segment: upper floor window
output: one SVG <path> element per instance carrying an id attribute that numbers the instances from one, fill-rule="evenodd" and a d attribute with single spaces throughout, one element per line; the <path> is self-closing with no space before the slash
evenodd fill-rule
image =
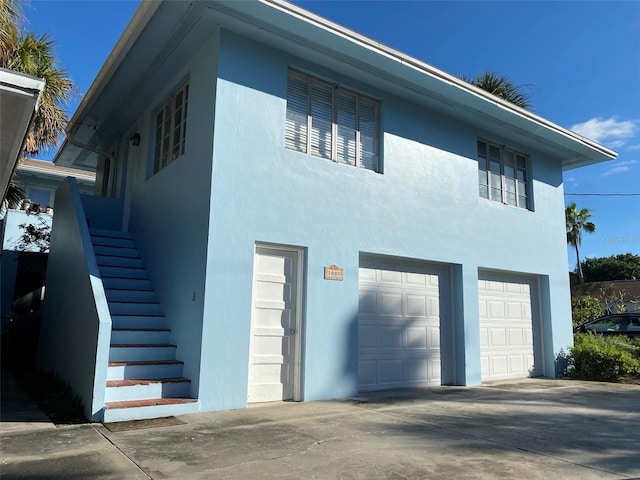
<path id="1" fill-rule="evenodd" d="M 290 70 L 288 75 L 287 96 L 287 111 L 285 141 L 286 148 L 319 157 L 369 170 L 379 171 L 379 102 L 333 84 Z"/>
<path id="2" fill-rule="evenodd" d="M 189 92 L 189 85 L 185 84 L 166 101 L 158 110 L 155 117 L 154 171 L 152 172 L 156 173 L 186 152 L 185 151 L 185 142 L 188 96 Z"/>
<path id="3" fill-rule="evenodd" d="M 528 209 L 530 204 L 528 195 L 529 183 L 527 168 L 527 157 L 523 154 L 483 140 L 477 140 L 479 174 L 479 188 L 480 196 L 491 200 L 518 207 Z"/>

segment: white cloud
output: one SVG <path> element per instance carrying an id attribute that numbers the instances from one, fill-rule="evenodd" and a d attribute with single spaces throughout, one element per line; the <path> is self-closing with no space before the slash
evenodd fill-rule
<path id="1" fill-rule="evenodd" d="M 564 182 L 565 186 L 571 187 L 575 187 L 579 184 L 578 183 L 575 177 L 571 176 L 572 177 L 568 177 L 564 178 Z"/>
<path id="2" fill-rule="evenodd" d="M 593 118 L 581 123 L 572 126 L 571 130 L 583 136 L 600 143 L 604 143 L 613 148 L 619 148 L 623 146 L 625 141 L 635 136 L 640 122 L 635 120 L 618 121 L 613 117 L 608 119 L 600 118 Z"/>
<path id="3" fill-rule="evenodd" d="M 637 144 L 629 145 L 627 148 L 628 151 L 636 151 L 640 150 L 640 143 Z"/>
<path id="4" fill-rule="evenodd" d="M 608 176 L 628 172 L 631 168 L 632 165 L 638 162 L 635 160 L 629 160 L 631 161 L 615 162 L 613 166 L 605 172 L 600 175 L 602 176 Z"/>

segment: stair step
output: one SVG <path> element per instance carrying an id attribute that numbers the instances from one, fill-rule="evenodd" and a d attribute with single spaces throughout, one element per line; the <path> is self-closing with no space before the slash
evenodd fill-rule
<path id="1" fill-rule="evenodd" d="M 172 378 L 182 376 L 183 370 L 183 362 L 176 360 L 161 360 L 148 361 L 111 361 L 108 363 L 107 376 L 107 380 L 121 380 L 151 378 Z"/>
<path id="2" fill-rule="evenodd" d="M 106 289 L 105 292 L 108 303 L 109 302 L 138 303 L 157 303 L 155 292 L 151 290 L 137 290 L 127 289 L 123 290 L 117 289 Z"/>
<path id="3" fill-rule="evenodd" d="M 109 309 L 112 315 L 136 315 L 157 316 L 161 316 L 163 313 L 159 304 L 157 303 L 142 303 L 120 302 L 108 302 Z"/>
<path id="4" fill-rule="evenodd" d="M 125 238 L 132 239 L 133 237 L 130 232 L 126 232 L 109 230 L 93 228 L 89 228 L 89 231 L 92 236 L 110 237 L 119 238 Z"/>
<path id="5" fill-rule="evenodd" d="M 116 344 L 153 343 L 159 344 L 162 343 L 170 343 L 170 329 L 137 328 L 112 328 L 111 337 L 111 343 Z"/>
<path id="6" fill-rule="evenodd" d="M 199 411 L 199 403 L 197 399 L 186 397 L 181 398 L 164 398 L 141 400 L 110 402 L 105 403 L 103 422 L 107 423 L 133 420 L 159 418 L 196 413 Z"/>
<path id="7" fill-rule="evenodd" d="M 135 243 L 133 239 L 112 237 L 94 236 L 92 234 L 91 238 L 94 246 L 101 246 L 125 248 L 134 249 L 136 248 Z"/>
<path id="8" fill-rule="evenodd" d="M 172 377 L 163 379 L 139 379 L 117 380 L 108 380 L 106 384 L 107 388 L 105 398 L 105 402 L 139 400 L 165 398 L 188 397 L 190 392 L 190 380 L 183 377 Z"/>
<path id="9" fill-rule="evenodd" d="M 157 398 L 155 399 L 150 399 L 129 401 L 113 402 L 109 402 L 105 403 L 105 406 L 110 409 L 125 408 L 138 407 L 162 405 L 172 405 L 197 402 L 197 399 L 191 398 Z"/>
<path id="10" fill-rule="evenodd" d="M 118 256 L 96 255 L 96 261 L 99 266 L 113 266 L 133 268 L 144 268 L 142 260 L 138 257 L 122 257 Z"/>
<path id="11" fill-rule="evenodd" d="M 111 313 L 112 324 L 112 328 L 120 329 L 125 328 L 136 329 L 140 328 L 157 329 L 163 329 L 167 327 L 166 320 L 164 316 L 160 314 L 156 315 L 137 315 L 117 314 Z"/>
<path id="12" fill-rule="evenodd" d="M 170 360 L 175 359 L 176 349 L 176 345 L 172 344 L 110 344 L 109 360 L 115 362 L 119 361 L 166 360 Z"/>
<path id="13" fill-rule="evenodd" d="M 134 279 L 147 279 L 147 274 L 145 268 L 135 267 L 134 268 L 115 266 L 99 266 L 99 269 L 101 277 L 119 278 Z"/>
<path id="14" fill-rule="evenodd" d="M 112 328 L 121 329 L 119 328 L 142 329 L 163 329 L 167 328 L 166 318 L 162 315 L 138 315 L 116 314 L 112 314 Z"/>
<path id="15" fill-rule="evenodd" d="M 124 257 L 130 257 L 135 258 L 140 257 L 136 248 L 129 248 L 106 246 L 98 245 L 94 245 L 94 253 L 97 255 L 102 255 Z"/>
<path id="16" fill-rule="evenodd" d="M 110 380 L 107 381 L 107 387 L 124 387 L 142 385 L 146 385 L 158 383 L 173 383 L 190 382 L 190 380 L 184 377 L 169 377 L 167 378 L 145 379 Z"/>
<path id="17" fill-rule="evenodd" d="M 103 286 L 107 289 L 132 290 L 152 290 L 151 283 L 148 279 L 132 279 L 113 277 L 102 277 Z"/>

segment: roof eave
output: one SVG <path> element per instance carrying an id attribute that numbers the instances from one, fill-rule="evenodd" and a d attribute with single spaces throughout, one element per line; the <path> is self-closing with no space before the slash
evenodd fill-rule
<path id="1" fill-rule="evenodd" d="M 264 26 L 275 31 L 285 23 L 289 23 L 307 34 L 307 43 L 312 41 L 305 25 L 310 25 L 327 38 L 334 37 L 332 43 L 346 51 L 360 48 L 369 51 L 368 58 L 391 74 L 408 81 L 430 87 L 437 87 L 439 94 L 468 109 L 482 112 L 484 116 L 493 118 L 496 123 L 516 124 L 530 136 L 535 136 L 562 152 L 562 168 L 568 169 L 614 159 L 618 155 L 614 151 L 545 119 L 529 111 L 516 106 L 439 69 L 287 2 L 283 0 L 259 0 L 259 4 L 271 9 L 272 15 L 265 9 L 256 13 L 255 2 L 222 1 L 204 2 L 214 9 L 230 9 L 252 19 L 252 25 Z M 72 135 L 72 125 L 89 121 L 92 107 L 127 55 L 160 6 L 162 2 L 144 0 L 136 12 L 73 116 L 66 132 Z M 65 157 L 62 165 L 73 165 L 80 154 L 69 152 L 63 155 L 63 150 L 72 148 L 66 140 L 53 162 L 61 162 L 61 156 Z"/>

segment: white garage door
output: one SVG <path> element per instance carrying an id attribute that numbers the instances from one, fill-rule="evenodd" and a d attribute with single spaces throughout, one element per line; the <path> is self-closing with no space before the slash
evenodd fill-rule
<path id="1" fill-rule="evenodd" d="M 534 353 L 533 330 L 534 320 L 536 291 L 535 280 L 499 274 L 479 273 L 479 306 L 482 380 L 485 381 L 514 378 L 522 378 L 536 375 L 534 368 Z"/>
<path id="2" fill-rule="evenodd" d="M 447 268 L 429 265 L 368 258 L 361 260 L 359 283 L 360 296 L 358 329 L 359 341 L 358 371 L 359 389 L 365 391 L 433 385 L 441 385 L 440 353 L 440 332 L 441 312 L 449 306 L 449 276 Z"/>

